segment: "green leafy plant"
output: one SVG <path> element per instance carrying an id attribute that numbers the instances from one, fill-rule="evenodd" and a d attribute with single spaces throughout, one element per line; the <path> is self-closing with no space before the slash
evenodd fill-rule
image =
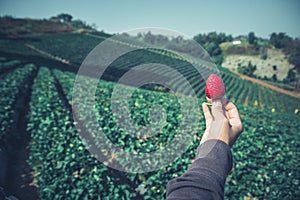
<path id="1" fill-rule="evenodd" d="M 16 133 L 11 133 L 12 126 L 15 121 L 14 117 L 16 113 L 15 103 L 18 97 L 24 94 L 28 90 L 30 81 L 33 77 L 35 70 L 36 72 L 36 68 L 33 64 L 28 64 L 24 66 L 16 69 L 6 75 L 0 82 L 0 91 L 1 95 L 0 102 L 0 125 L 1 123 L 0 132 L 0 151 L 8 148 L 12 146 L 10 143 L 10 139 L 18 136 L 14 134 Z M 10 66 L 9 64 L 5 66 Z"/>

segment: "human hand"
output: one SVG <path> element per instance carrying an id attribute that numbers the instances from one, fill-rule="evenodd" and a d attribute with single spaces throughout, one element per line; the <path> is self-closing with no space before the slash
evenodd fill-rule
<path id="1" fill-rule="evenodd" d="M 202 103 L 202 107 L 206 122 L 206 129 L 200 142 L 201 144 L 208 140 L 213 139 L 217 139 L 223 141 L 231 147 L 232 147 L 236 140 L 242 132 L 243 128 L 238 111 L 236 107 L 233 103 L 223 100 L 212 101 L 212 111 L 211 113 L 206 103 Z"/>

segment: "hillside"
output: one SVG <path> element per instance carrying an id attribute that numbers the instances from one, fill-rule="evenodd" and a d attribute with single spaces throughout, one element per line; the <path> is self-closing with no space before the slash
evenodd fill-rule
<path id="1" fill-rule="evenodd" d="M 252 50 L 248 46 L 244 44 L 234 44 L 231 42 L 227 42 L 220 45 L 224 53 L 224 61 L 222 64 L 222 66 L 231 70 L 236 73 L 238 66 L 247 66 L 249 62 L 250 62 L 258 68 L 253 74 L 262 77 L 266 77 L 271 79 L 273 75 L 276 75 L 278 80 L 282 81 L 285 77 L 286 79 L 289 69 L 294 69 L 294 65 L 290 64 L 288 60 L 288 56 L 283 53 L 282 50 L 269 46 L 266 46 L 264 49 L 266 57 L 264 60 L 261 52 L 256 52 L 258 51 Z M 231 51 L 235 48 L 236 49 L 240 49 L 240 51 Z M 244 47 L 245 51 L 241 51 Z"/>
<path id="2" fill-rule="evenodd" d="M 268 48 L 267 51 L 268 56 L 266 59 L 262 59 L 260 55 L 228 55 L 224 56 L 224 61 L 222 65 L 222 66 L 231 70 L 234 72 L 237 72 L 238 65 L 245 66 L 247 66 L 250 61 L 252 64 L 257 66 L 257 70 L 253 73 L 258 76 L 270 78 L 271 79 L 273 75 L 276 75 L 278 80 L 282 81 L 285 77 L 286 78 L 289 70 L 294 68 L 294 65 L 290 64 L 287 59 L 286 55 L 280 50 Z M 273 68 L 273 66 L 276 66 L 276 69 Z"/>
<path id="3" fill-rule="evenodd" d="M 36 33 L 53 33 L 66 32 L 70 32 L 74 30 L 71 26 L 60 22 L 56 22 L 47 20 L 31 19 L 20 19 L 9 17 L 1 17 L 0 20 L 0 35 L 3 36 L 12 37 L 16 37 L 20 35 Z"/>
<path id="4" fill-rule="evenodd" d="M 83 21 L 77 19 L 73 20 L 71 15 L 65 14 L 59 14 L 59 15 L 52 17 L 48 19 L 14 18 L 9 16 L 0 17 L 0 37 L 16 38 L 23 35 L 31 34 L 52 33 L 81 32 L 83 33 L 94 32 L 96 31 L 94 27 L 90 25 Z"/>

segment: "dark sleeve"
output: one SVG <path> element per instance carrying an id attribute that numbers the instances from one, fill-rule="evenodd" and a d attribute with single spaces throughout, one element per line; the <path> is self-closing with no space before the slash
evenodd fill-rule
<path id="1" fill-rule="evenodd" d="M 209 140 L 201 144 L 198 148 L 198 153 L 195 160 L 190 167 L 187 172 L 183 174 L 183 175 L 172 180 L 168 183 L 166 196 L 167 200 L 198 199 L 224 199 L 224 185 L 228 174 L 232 167 L 232 157 L 231 153 L 230 148 L 227 144 L 220 140 Z"/>

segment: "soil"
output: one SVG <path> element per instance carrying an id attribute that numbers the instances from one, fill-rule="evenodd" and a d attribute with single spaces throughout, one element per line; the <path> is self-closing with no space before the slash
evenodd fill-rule
<path id="1" fill-rule="evenodd" d="M 31 168 L 27 162 L 27 161 L 29 157 L 29 150 L 27 146 L 31 138 L 27 136 L 27 138 L 24 138 L 22 142 L 19 144 L 20 148 L 12 158 L 10 163 L 9 164 L 9 170 L 7 184 L 6 195 L 12 195 L 16 197 L 17 199 L 22 200 L 34 200 L 39 199 L 38 196 L 37 185 L 33 183 L 34 176 L 34 172 Z"/>

